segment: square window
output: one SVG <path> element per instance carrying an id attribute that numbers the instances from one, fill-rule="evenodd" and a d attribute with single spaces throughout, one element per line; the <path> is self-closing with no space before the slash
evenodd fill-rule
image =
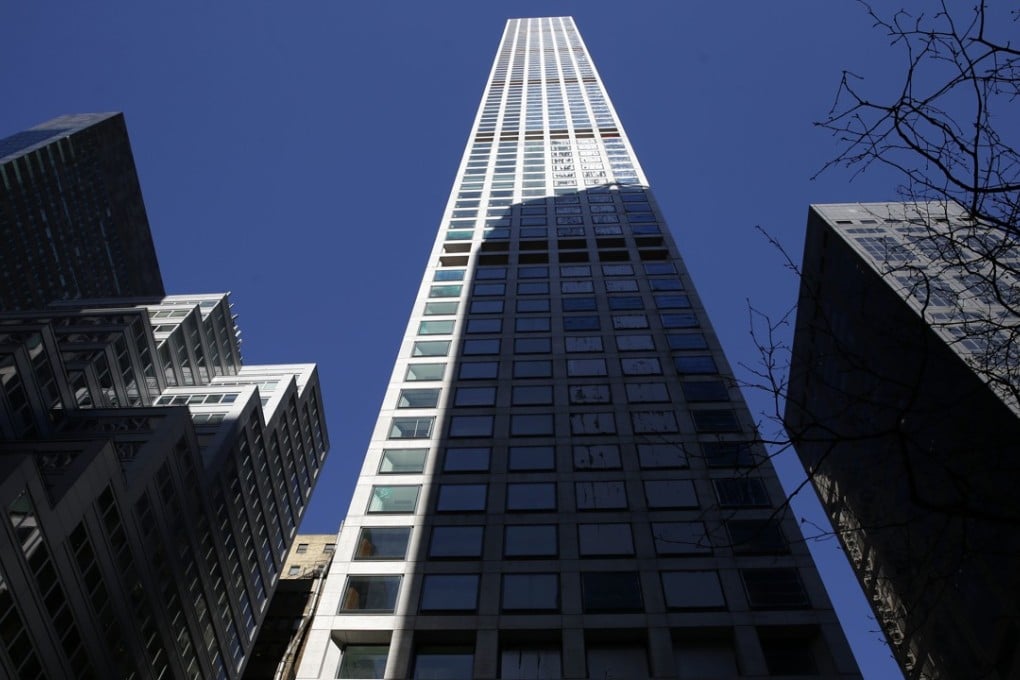
<path id="1" fill-rule="evenodd" d="M 788 546 L 779 524 L 775 518 L 765 519 L 730 520 L 725 523 L 730 539 L 730 544 L 734 553 L 744 555 L 771 555 L 788 553 Z"/>
<path id="2" fill-rule="evenodd" d="M 613 434 L 616 432 L 615 415 L 611 412 L 598 412 L 594 413 L 575 413 L 570 415 L 571 435 L 590 435 Z"/>
<path id="3" fill-rule="evenodd" d="M 404 560 L 412 527 L 366 527 L 361 529 L 353 560 Z"/>
<path id="4" fill-rule="evenodd" d="M 379 474 L 418 474 L 423 471 L 428 451 L 427 449 L 400 448 L 396 449 L 383 449 L 379 470 Z"/>
<path id="5" fill-rule="evenodd" d="M 633 267 L 629 264 L 607 264 L 602 265 L 603 275 L 608 277 L 613 276 L 631 276 L 634 274 Z"/>
<path id="6" fill-rule="evenodd" d="M 572 385 L 568 387 L 569 400 L 571 404 L 600 404 L 611 403 L 611 397 L 609 385 Z"/>
<path id="7" fill-rule="evenodd" d="M 692 356 L 680 356 L 674 357 L 674 362 L 677 372 L 683 374 L 713 374 L 718 372 L 714 358 L 710 355 L 696 355 Z"/>
<path id="8" fill-rule="evenodd" d="M 498 371 L 498 362 L 494 361 L 490 362 L 466 362 L 461 364 L 459 372 L 459 378 L 463 380 L 478 379 L 496 379 Z"/>
<path id="9" fill-rule="evenodd" d="M 550 317 L 515 317 L 515 331 L 520 333 L 535 332 L 549 332 L 551 327 Z"/>
<path id="10" fill-rule="evenodd" d="M 666 335 L 670 350 L 698 350 L 707 349 L 708 345 L 704 335 L 700 333 L 686 333 L 682 334 L 672 334 Z"/>
<path id="11" fill-rule="evenodd" d="M 681 384 L 685 399 L 689 402 L 724 401 L 729 401 L 729 391 L 725 383 L 719 380 L 707 380 L 703 381 L 684 381 Z"/>
<path id="12" fill-rule="evenodd" d="M 684 445 L 680 443 L 659 443 L 655 444 L 637 444 L 639 463 L 643 469 L 682 468 L 688 467 L 688 461 Z"/>
<path id="13" fill-rule="evenodd" d="M 630 525 L 625 523 L 601 523 L 597 524 L 578 524 L 579 555 L 583 557 L 604 557 L 629 556 L 634 554 L 634 549 L 632 533 Z"/>
<path id="14" fill-rule="evenodd" d="M 467 324 L 465 332 L 470 334 L 497 333 L 501 332 L 502 328 L 502 318 L 469 318 Z"/>
<path id="15" fill-rule="evenodd" d="M 343 648 L 341 664 L 337 674 L 337 678 L 345 679 L 366 678 L 383 678 L 389 650 L 388 645 L 348 645 Z"/>
<path id="16" fill-rule="evenodd" d="M 636 292 L 639 290 L 637 281 L 632 279 L 620 279 L 616 280 L 605 280 L 605 288 L 607 292 Z"/>
<path id="17" fill-rule="evenodd" d="M 619 612 L 640 611 L 644 608 L 639 577 L 636 572 L 582 572 L 581 577 L 583 610 L 587 613 L 598 612 Z"/>
<path id="18" fill-rule="evenodd" d="M 651 276 L 672 274 L 676 274 L 675 266 L 669 262 L 663 263 L 645 263 L 644 268 L 647 275 Z"/>
<path id="19" fill-rule="evenodd" d="M 533 279 L 538 278 L 545 279 L 549 278 L 549 271 L 547 266 L 530 266 L 526 267 L 518 267 L 518 279 Z"/>
<path id="20" fill-rule="evenodd" d="M 552 377 L 552 360 L 519 360 L 513 362 L 513 378 L 547 378 Z"/>
<path id="21" fill-rule="evenodd" d="M 431 320 L 420 322 L 417 335 L 421 336 L 436 335 L 449 335 L 453 333 L 455 320 Z"/>
<path id="22" fill-rule="evenodd" d="M 429 557 L 433 559 L 460 559 L 481 558 L 483 546 L 484 527 L 480 526 L 437 526 L 433 528 L 429 551 Z"/>
<path id="23" fill-rule="evenodd" d="M 647 503 L 650 509 L 677 508 L 698 508 L 698 501 L 693 481 L 686 479 L 682 480 L 646 480 L 644 484 Z"/>
<path id="24" fill-rule="evenodd" d="M 428 439 L 431 435 L 435 420 L 435 417 L 402 417 L 392 419 L 389 435 L 388 439 Z"/>
<path id="25" fill-rule="evenodd" d="M 561 277 L 565 278 L 572 277 L 591 277 L 591 268 L 587 265 L 574 265 L 570 266 L 561 266 Z"/>
<path id="26" fill-rule="evenodd" d="M 624 296 L 614 295 L 608 297 L 609 303 L 609 308 L 614 311 L 633 310 L 640 310 L 644 308 L 643 302 L 640 296 Z"/>
<path id="27" fill-rule="evenodd" d="M 471 678 L 474 666 L 474 651 L 472 647 L 457 646 L 453 647 L 423 647 L 415 651 L 413 680 L 435 680 L 439 678 Z"/>
<path id="28" fill-rule="evenodd" d="M 462 355 L 489 355 L 498 354 L 500 350 L 500 339 L 495 338 L 493 339 L 468 339 L 463 342 Z"/>
<path id="29" fill-rule="evenodd" d="M 496 387 L 458 387 L 455 394 L 454 406 L 460 407 L 479 406 L 494 406 L 496 402 Z"/>
<path id="30" fill-rule="evenodd" d="M 603 444 L 599 445 L 573 445 L 573 460 L 575 469 L 619 469 L 621 464 L 619 447 L 615 444 Z"/>
<path id="31" fill-rule="evenodd" d="M 439 397 L 441 392 L 440 388 L 427 388 L 423 389 L 405 389 L 400 391 L 397 403 L 397 408 L 434 408 L 437 406 Z"/>
<path id="32" fill-rule="evenodd" d="M 651 290 L 656 291 L 676 291 L 683 290 L 683 286 L 680 280 L 673 278 L 667 279 L 650 279 L 648 280 Z"/>
<path id="33" fill-rule="evenodd" d="M 414 343 L 412 350 L 412 356 L 417 357 L 425 356 L 429 357 L 436 356 L 447 356 L 448 354 L 451 342 L 448 340 L 440 341 L 418 341 Z"/>
<path id="34" fill-rule="evenodd" d="M 628 400 L 631 403 L 664 403 L 670 401 L 670 396 L 665 383 L 655 382 L 650 383 L 629 383 L 625 386 Z"/>
<path id="35" fill-rule="evenodd" d="M 430 287 L 428 297 L 431 298 L 438 298 L 459 297 L 462 291 L 463 286 L 460 284 L 452 284 L 448 285 L 434 285 Z"/>
<path id="36" fill-rule="evenodd" d="M 508 483 L 506 489 L 506 511 L 552 511 L 556 509 L 556 483 L 548 483 Z"/>
<path id="37" fill-rule="evenodd" d="M 653 522 L 651 528 L 656 552 L 660 555 L 682 555 L 711 553 L 711 548 L 703 522 Z"/>
<path id="38" fill-rule="evenodd" d="M 504 647 L 501 651 L 501 665 L 499 677 L 505 680 L 522 680 L 538 678 L 547 679 L 562 678 L 561 656 L 559 647 L 539 645 L 529 645 L 524 646 L 516 645 L 509 647 Z"/>
<path id="39" fill-rule="evenodd" d="M 519 405 L 551 405 L 553 402 L 553 387 L 550 385 L 520 385 L 512 387 L 512 404 L 516 406 Z"/>
<path id="40" fill-rule="evenodd" d="M 598 315 L 584 315 L 578 316 L 570 316 L 562 317 L 562 322 L 564 331 L 579 331 L 600 330 L 600 321 Z"/>
<path id="41" fill-rule="evenodd" d="M 667 608 L 675 610 L 682 609 L 688 610 L 695 609 L 701 610 L 725 608 L 726 603 L 717 572 L 713 571 L 684 571 L 682 572 L 661 572 L 661 579 Z"/>
<path id="42" fill-rule="evenodd" d="M 596 302 L 594 297 L 568 297 L 561 300 L 562 310 L 566 312 L 595 311 L 597 308 Z"/>
<path id="43" fill-rule="evenodd" d="M 549 298 L 523 298 L 517 300 L 516 307 L 516 312 L 521 313 L 550 312 Z"/>
<path id="44" fill-rule="evenodd" d="M 516 338 L 514 341 L 514 353 L 519 354 L 552 353 L 551 338 L 547 337 L 526 337 L 524 338 Z"/>
<path id="45" fill-rule="evenodd" d="M 616 330 L 642 329 L 649 327 L 648 318 L 644 315 L 612 315 L 613 328 Z"/>
<path id="46" fill-rule="evenodd" d="M 511 436 L 550 436 L 554 435 L 554 416 L 551 414 L 511 414 Z"/>
<path id="47" fill-rule="evenodd" d="M 639 357 L 634 358 L 622 358 L 620 361 L 623 374 L 628 376 L 643 375 L 662 375 L 662 369 L 658 358 L 652 357 Z"/>
<path id="48" fill-rule="evenodd" d="M 573 377 L 598 376 L 603 376 L 607 375 L 607 368 L 605 359 L 597 358 L 599 359 L 567 359 L 567 375 Z"/>
<path id="49" fill-rule="evenodd" d="M 296 546 L 295 553 L 298 554 L 307 554 L 308 544 L 306 543 L 300 543 Z"/>
<path id="50" fill-rule="evenodd" d="M 467 612 L 476 610 L 479 581 L 478 574 L 426 574 L 423 578 L 420 610 L 423 612 L 436 611 Z M 471 677 L 470 673 L 466 675 L 446 675 L 420 674 L 421 655 L 419 653 L 415 677 L 424 678 L 464 678 Z"/>
<path id="51" fill-rule="evenodd" d="M 513 524 L 504 526 L 504 556 L 508 558 L 524 558 L 555 557 L 558 553 L 557 529 L 556 525 L 517 525 Z"/>
<path id="52" fill-rule="evenodd" d="M 371 488 L 368 513 L 411 513 L 415 511 L 420 489 L 420 485 L 378 485 Z"/>
<path id="53" fill-rule="evenodd" d="M 435 272 L 434 281 L 463 281 L 465 274 L 465 270 L 461 269 L 443 269 Z"/>
<path id="54" fill-rule="evenodd" d="M 520 281 L 517 288 L 518 295 L 547 295 L 549 292 L 549 283 L 546 281 Z"/>
<path id="55" fill-rule="evenodd" d="M 542 471 L 555 469 L 555 450 L 553 446 L 510 446 L 508 453 L 508 471 Z"/>
<path id="56" fill-rule="evenodd" d="M 400 575 L 353 575 L 349 576 L 338 613 L 361 612 L 393 612 L 401 579 Z"/>
<path id="57" fill-rule="evenodd" d="M 694 409 L 691 413 L 697 431 L 704 433 L 741 432 L 741 428 L 734 411 L 729 409 L 720 409 L 710 410 Z"/>
<path id="58" fill-rule="evenodd" d="M 750 606 L 754 609 L 787 609 L 808 607 L 810 603 L 796 568 L 758 568 L 740 570 Z"/>
<path id="59" fill-rule="evenodd" d="M 603 352 L 603 341 L 601 336 L 569 336 L 564 339 L 565 343 L 565 351 L 569 353 Z"/>
<path id="60" fill-rule="evenodd" d="M 589 280 L 569 280 L 561 282 L 561 292 L 565 294 L 580 293 L 589 293 L 593 292 L 593 282 Z"/>
<path id="61" fill-rule="evenodd" d="M 660 313 L 660 320 L 664 328 L 693 328 L 698 326 L 698 322 L 696 314 L 692 312 L 678 312 L 676 313 Z"/>
<path id="62" fill-rule="evenodd" d="M 440 484 L 436 512 L 484 512 L 487 498 L 487 484 Z"/>
<path id="63" fill-rule="evenodd" d="M 704 442 L 700 444 L 707 466 L 711 468 L 732 467 L 750 467 L 755 465 L 755 460 L 749 443 L 745 442 Z"/>
<path id="64" fill-rule="evenodd" d="M 505 283 L 479 283 L 474 286 L 474 297 L 493 296 L 501 296 L 505 295 Z"/>
<path id="65" fill-rule="evenodd" d="M 415 381 L 442 381 L 446 365 L 445 363 L 422 363 L 420 364 L 412 364 L 408 366 L 405 376 L 405 380 L 410 382 Z"/>
<path id="66" fill-rule="evenodd" d="M 424 313 L 426 315 L 456 315 L 459 304 L 458 302 L 429 302 L 425 304 Z"/>
<path id="67" fill-rule="evenodd" d="M 679 431 L 678 423 L 674 412 L 670 411 L 635 411 L 631 413 L 632 426 L 634 434 L 667 433 L 674 433 Z"/>
<path id="68" fill-rule="evenodd" d="M 504 574 L 502 578 L 502 610 L 507 611 L 532 611 L 536 612 L 555 611 L 559 609 L 558 574 L 548 574 L 526 573 L 524 574 Z"/>
<path id="69" fill-rule="evenodd" d="M 753 477 L 737 477 L 739 478 L 719 479 L 713 480 L 720 507 L 767 507 L 771 505 L 764 483 L 761 479 Z"/>
<path id="70" fill-rule="evenodd" d="M 627 501 L 624 483 L 620 481 L 609 481 L 605 482 L 575 482 L 575 492 L 577 510 L 614 510 L 627 508 Z"/>
<path id="71" fill-rule="evenodd" d="M 482 472 L 488 470 L 491 450 L 489 447 L 451 447 L 446 449 L 443 472 Z"/>
<path id="72" fill-rule="evenodd" d="M 758 629 L 759 638 L 769 674 L 779 676 L 817 675 L 819 671 L 815 650 L 818 633 L 816 629 L 803 627 L 772 630 L 766 626 Z"/>
<path id="73" fill-rule="evenodd" d="M 657 309 L 686 309 L 691 307 L 690 298 L 686 295 L 655 295 L 654 297 Z"/>
<path id="74" fill-rule="evenodd" d="M 479 267 L 475 274 L 475 278 L 479 280 L 501 280 L 506 278 L 507 268 L 495 267 Z"/>
<path id="75" fill-rule="evenodd" d="M 494 423 L 494 416 L 475 416 L 455 415 L 450 418 L 449 431 L 449 437 L 454 438 L 479 437 L 491 437 L 493 433 Z"/>
<path id="76" fill-rule="evenodd" d="M 497 299 L 485 300 L 476 300 L 472 301 L 469 309 L 469 313 L 474 314 L 502 314 L 504 305 L 503 300 Z"/>

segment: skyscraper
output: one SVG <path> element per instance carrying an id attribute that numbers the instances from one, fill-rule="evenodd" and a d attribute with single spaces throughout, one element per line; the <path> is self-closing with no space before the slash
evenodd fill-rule
<path id="1" fill-rule="evenodd" d="M 66 303 L 41 312 L 0 315 L 0 497 L 4 513 L 0 536 L 0 676 L 21 678 L 238 678 L 245 663 L 328 447 L 315 366 L 310 364 L 241 366 L 236 327 L 227 295 L 169 296 L 154 304 L 138 304 L 116 300 Z"/>
<path id="2" fill-rule="evenodd" d="M 165 295 L 123 116 L 119 113 L 65 115 L 0 140 L 0 278 L 0 312 L 41 307 L 56 299 L 69 299 L 148 296 L 157 299 Z"/>
<path id="3" fill-rule="evenodd" d="M 1017 401 L 1017 274 L 1020 254 L 1011 238 L 974 222 L 959 205 L 930 203 L 812 205 L 809 215 L 785 423 L 892 647 L 908 678 L 1012 678 L 1020 676 L 1020 629 L 1016 626 L 1020 540 L 1015 529 L 1020 512 L 1016 489 L 1020 466 L 1015 453 L 1020 436 L 1020 408 Z"/>
<path id="4" fill-rule="evenodd" d="M 227 294 L 165 296 L 121 115 L 87 114 L 64 117 L 0 141 L 0 224 L 6 241 L 0 256 L 0 602 L 0 678 L 238 678 L 251 655 L 256 634 L 329 446 L 314 364 L 242 365 L 237 320 Z"/>
<path id="5" fill-rule="evenodd" d="M 856 679 L 856 667 L 780 487 L 661 213 L 571 17 L 508 21 L 405 334 L 298 671 L 298 678 L 707 678 L 801 674 Z"/>

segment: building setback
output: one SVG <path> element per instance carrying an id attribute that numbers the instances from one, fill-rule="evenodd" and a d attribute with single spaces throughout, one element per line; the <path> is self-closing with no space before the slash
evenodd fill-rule
<path id="1" fill-rule="evenodd" d="M 1020 560 L 1017 444 L 1020 440 L 1020 414 L 1016 398 L 1018 357 L 1016 301 L 1020 252 L 1005 238 L 971 221 L 959 205 L 876 203 L 811 206 L 809 215 L 785 423 L 907 679 L 980 677 L 992 680 L 1020 677 L 1018 613 Z"/>
<path id="2" fill-rule="evenodd" d="M 571 17 L 509 20 L 421 284 L 298 670 L 297 678 L 703 678 L 803 675 L 848 679 L 860 676 L 771 465 L 657 204 Z"/>
<path id="3" fill-rule="evenodd" d="M 53 300 L 143 296 L 162 298 L 164 290 L 140 189 L 123 115 L 119 113 L 65 115 L 0 140 L 0 267 L 0 312 L 42 308 Z"/>
<path id="4" fill-rule="evenodd" d="M 0 141 L 0 224 L 7 246 L 0 254 L 0 588 L 0 676 L 28 680 L 38 678 L 239 678 L 252 653 L 254 640 L 328 448 L 317 373 L 314 364 L 243 365 L 235 317 L 227 294 L 165 296 L 121 115 L 87 114 L 63 117 Z"/>

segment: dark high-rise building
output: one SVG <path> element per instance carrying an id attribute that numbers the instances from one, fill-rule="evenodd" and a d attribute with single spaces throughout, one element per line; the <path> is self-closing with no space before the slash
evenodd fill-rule
<path id="1" fill-rule="evenodd" d="M 165 294 L 122 113 L 66 115 L 0 140 L 0 270 L 0 311 L 41 308 L 53 300 L 144 296 L 158 298 Z"/>
<path id="2" fill-rule="evenodd" d="M 759 678 L 769 676 L 860 677 L 806 546 L 717 339 L 640 165 L 571 17 L 514 19 L 507 23 L 418 293 L 299 666 L 297 678 Z"/>
<path id="3" fill-rule="evenodd" d="M 907 678 L 912 679 L 979 678 L 997 680 L 1020 677 L 1020 580 L 1020 501 L 1016 489 L 1020 476 L 1020 417 L 1016 389 L 1020 362 L 1017 339 L 1020 252 L 1007 236 L 980 226 L 957 205 L 878 203 L 811 206 L 809 215 L 785 424 Z"/>

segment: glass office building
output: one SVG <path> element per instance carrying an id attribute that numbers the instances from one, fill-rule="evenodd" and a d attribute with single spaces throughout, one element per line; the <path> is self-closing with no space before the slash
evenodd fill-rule
<path id="1" fill-rule="evenodd" d="M 703 678 L 805 675 L 858 679 L 859 673 L 765 451 L 755 441 L 755 428 L 651 190 L 571 17 L 508 21 L 411 315 L 297 674 L 297 678 Z"/>

